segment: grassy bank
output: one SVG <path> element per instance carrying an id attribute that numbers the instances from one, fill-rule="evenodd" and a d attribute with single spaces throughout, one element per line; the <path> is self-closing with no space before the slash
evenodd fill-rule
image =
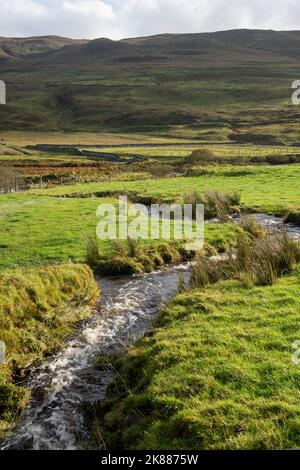
<path id="1" fill-rule="evenodd" d="M 65 264 L 46 268 L 26 269 L 28 270 L 19 269 L 12 271 L 2 271 L 0 278 L 0 340 L 6 343 L 6 362 L 0 366 L 0 436 L 12 426 L 29 398 L 29 391 L 20 386 L 23 378 L 31 365 L 62 346 L 65 336 L 73 331 L 72 326 L 77 322 L 91 315 L 91 306 L 96 300 L 98 292 L 91 269 L 84 265 Z"/>
<path id="2" fill-rule="evenodd" d="M 205 288 L 182 293 L 164 310 L 152 334 L 130 349 L 128 355 L 117 361 L 118 379 L 111 388 L 106 406 L 101 411 L 101 432 L 108 449 L 270 449 L 300 447 L 299 421 L 300 417 L 300 368 L 292 363 L 293 342 L 300 339 L 299 315 L 300 271 L 299 265 L 294 274 L 281 278 L 274 286 L 246 288 L 239 281 L 223 281 Z M 95 435 L 99 434 L 99 422 L 95 422 Z"/>

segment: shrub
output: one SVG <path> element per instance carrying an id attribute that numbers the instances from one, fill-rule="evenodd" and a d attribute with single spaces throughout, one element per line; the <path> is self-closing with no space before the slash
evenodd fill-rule
<path id="1" fill-rule="evenodd" d="M 20 177 L 16 172 L 15 168 L 8 167 L 1 165 L 0 170 L 0 191 L 2 191 L 6 193 L 14 191 L 18 191 L 18 187 L 22 185 L 23 184 Z"/>
<path id="2" fill-rule="evenodd" d="M 200 150 L 195 150 L 189 155 L 184 159 L 184 163 L 189 164 L 203 163 L 208 163 L 215 162 L 216 158 L 215 154 L 211 151 L 207 149 L 198 149 Z"/>

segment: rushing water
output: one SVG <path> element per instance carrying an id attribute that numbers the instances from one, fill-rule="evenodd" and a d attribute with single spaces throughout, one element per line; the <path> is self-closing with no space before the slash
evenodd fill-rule
<path id="1" fill-rule="evenodd" d="M 79 407 L 82 402 L 91 403 L 104 398 L 108 385 L 114 377 L 114 372 L 95 364 L 97 356 L 124 350 L 148 330 L 163 304 L 176 294 L 180 271 L 187 283 L 190 275 L 188 265 L 182 265 L 177 267 L 141 276 L 116 278 L 100 278 L 101 296 L 101 303 L 91 320 L 82 325 L 79 334 L 69 342 L 62 351 L 32 371 L 27 384 L 31 390 L 32 396 L 31 402 L 12 437 L 2 444 L 2 449 L 76 449 L 80 447 L 80 441 L 87 437 L 84 416 Z"/>
<path id="2" fill-rule="evenodd" d="M 283 219 L 269 215 L 265 214 L 254 214 L 255 217 L 258 224 L 264 227 L 272 232 L 276 232 L 281 233 L 284 231 L 289 235 L 289 237 L 295 241 L 300 241 L 300 227 L 292 224 L 285 224 Z"/>
<path id="3" fill-rule="evenodd" d="M 148 330 L 163 304 L 172 298 L 176 293 L 178 282 L 178 275 L 181 271 L 187 283 L 190 277 L 189 265 L 182 265 L 161 271 L 134 277 L 108 278 L 100 278 L 99 283 L 102 291 L 101 302 L 92 319 L 82 324 L 78 335 L 67 343 L 66 347 L 56 355 L 43 363 L 32 371 L 27 382 L 32 394 L 32 399 L 12 437 L 2 443 L 2 449 L 80 449 L 80 442 L 88 436 L 83 413 L 80 409 L 80 403 L 91 403 L 104 399 L 108 385 L 114 379 L 114 372 L 94 363 L 99 355 L 123 351 Z M 295 240 L 300 240 L 300 228 L 289 224 L 285 226 L 282 219 L 262 214 L 256 214 L 257 222 L 271 231 L 280 232 L 284 230 Z"/>

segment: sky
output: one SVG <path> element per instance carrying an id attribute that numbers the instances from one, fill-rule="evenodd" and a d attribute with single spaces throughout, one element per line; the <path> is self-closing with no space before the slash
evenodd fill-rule
<path id="1" fill-rule="evenodd" d="M 300 0 L 123 0 L 0 0 L 0 36 L 19 37 L 54 34 L 67 37 L 92 39 L 102 37 L 117 39 L 164 33 L 185 33 L 204 32 L 240 28 L 274 29 L 283 30 L 300 29 Z"/>

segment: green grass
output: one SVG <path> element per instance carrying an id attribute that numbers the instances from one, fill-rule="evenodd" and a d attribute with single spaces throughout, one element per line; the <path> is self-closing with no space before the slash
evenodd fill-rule
<path id="1" fill-rule="evenodd" d="M 59 198 L 47 196 L 43 197 L 24 194 L 16 195 L 0 195 L 0 268 L 45 264 L 68 261 L 83 262 L 86 258 L 86 237 L 95 234 L 97 224 L 99 220 L 96 216 L 96 210 L 99 204 L 110 202 L 116 204 L 116 200 L 108 198 Z M 219 249 L 223 250 L 234 241 L 236 229 L 229 225 L 216 224 L 206 228 L 206 241 L 213 244 Z M 112 252 L 112 247 L 110 241 L 99 241 L 100 255 L 109 258 Z"/>
<path id="2" fill-rule="evenodd" d="M 29 145 L 47 144 L 64 145 L 74 145 L 79 144 L 80 146 L 89 145 L 121 145 L 129 144 L 160 143 L 181 142 L 181 140 L 174 137 L 162 136 L 153 136 L 141 133 L 130 133 L 94 132 L 62 132 L 61 130 L 53 131 L 8 130 L 6 131 L 0 131 L 1 144 L 6 144 L 13 147 L 25 147 Z"/>
<path id="3" fill-rule="evenodd" d="M 300 447 L 300 367 L 292 364 L 293 342 L 300 337 L 299 317 L 300 267 L 296 271 L 293 275 L 282 278 L 274 286 L 246 289 L 237 281 L 224 281 L 201 290 L 193 290 L 180 294 L 162 313 L 152 335 L 144 339 L 116 362 L 118 377 L 110 389 L 108 400 L 100 415 L 104 417 L 102 434 L 108 449 L 177 449 L 279 449 Z"/>
<path id="4" fill-rule="evenodd" d="M 64 199 L 31 197 L 26 195 L 9 195 L 0 197 L 0 217 L 1 223 L 0 246 L 0 267 L 9 267 L 13 265 L 48 264 L 53 262 L 70 260 L 82 262 L 85 258 L 85 239 L 86 235 L 95 233 L 97 222 L 96 209 L 101 202 L 111 202 L 110 198 L 105 200 L 79 199 L 70 200 Z"/>
<path id="5" fill-rule="evenodd" d="M 217 156 L 222 157 L 234 157 L 265 156 L 271 154 L 275 154 L 277 155 L 299 153 L 299 147 L 285 146 L 261 145 L 238 145 L 234 144 L 230 145 L 214 145 L 213 143 L 209 145 L 201 145 L 201 142 L 191 145 L 187 144 L 178 146 L 170 141 L 168 147 L 162 146 L 158 146 L 154 148 L 148 147 L 143 147 L 142 143 L 139 147 L 130 148 L 122 146 L 113 149 L 108 147 L 100 150 L 109 153 L 113 153 L 117 152 L 125 155 L 138 154 L 154 158 L 159 156 L 164 157 L 184 157 L 190 154 L 192 151 L 201 149 L 210 150 Z M 91 148 L 93 149 L 87 148 L 89 150 L 100 151 L 97 147 Z"/>
<path id="6" fill-rule="evenodd" d="M 52 189 L 34 190 L 30 194 L 0 195 L 0 267 L 10 267 L 14 265 L 28 265 L 42 263 L 62 262 L 67 260 L 84 261 L 86 256 L 85 237 L 94 234 L 98 220 L 96 216 L 96 208 L 103 202 L 118 203 L 114 197 L 108 198 L 107 194 L 113 195 L 131 193 L 138 200 L 182 201 L 185 193 L 194 189 L 200 192 L 213 189 L 229 192 L 236 191 L 241 193 L 242 204 L 254 211 L 280 213 L 284 214 L 291 210 L 296 216 L 300 208 L 300 193 L 299 189 L 300 165 L 274 167 L 238 167 L 226 166 L 221 168 L 216 166 L 203 168 L 201 176 L 131 181 L 114 181 L 102 183 L 90 183 L 56 187 Z M 224 249 L 235 236 L 235 230 L 227 225 L 214 225 L 206 228 L 206 241 L 213 244 L 218 248 Z M 107 242 L 99 242 L 100 254 L 106 257 L 111 257 L 111 245 Z M 87 197 L 94 193 L 104 197 L 93 198 Z M 65 195 L 73 197 L 56 197 Z"/>
<path id="7" fill-rule="evenodd" d="M 300 165 L 294 165 L 267 167 L 263 166 L 253 167 L 234 167 L 230 166 L 223 168 L 218 167 L 204 168 L 202 176 L 143 180 L 144 181 L 115 181 L 108 183 L 96 183 L 59 187 L 43 191 L 35 190 L 34 194 L 54 196 L 71 195 L 89 195 L 97 193 L 102 194 L 117 192 L 121 194 L 131 191 L 144 196 L 154 197 L 169 201 L 180 200 L 186 191 L 195 190 L 202 192 L 208 189 L 213 189 L 228 192 L 236 191 L 241 193 L 243 204 L 253 210 L 266 212 L 279 213 L 288 209 L 300 209 L 300 193 L 299 189 Z"/>
<path id="8" fill-rule="evenodd" d="M 44 268 L 19 269 L 12 271 L 2 271 L 0 279 L 0 339 L 6 343 L 6 359 L 5 364 L 0 364 L 0 437 L 11 427 L 28 401 L 29 393 L 27 389 L 20 386 L 29 367 L 37 361 L 42 359 L 46 354 L 50 354 L 63 345 L 64 337 L 74 331 L 72 327 L 75 323 L 91 316 L 91 306 L 95 301 L 98 295 L 98 290 L 91 270 L 85 265 L 66 264 Z"/>

